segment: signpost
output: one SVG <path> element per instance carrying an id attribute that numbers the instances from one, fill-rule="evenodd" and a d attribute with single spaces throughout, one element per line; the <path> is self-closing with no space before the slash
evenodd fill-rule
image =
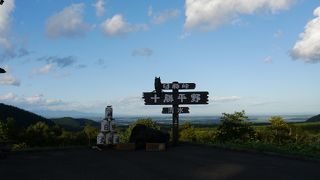
<path id="1" fill-rule="evenodd" d="M 209 93 L 205 91 L 180 92 L 179 91 L 180 89 L 184 90 L 195 89 L 196 85 L 195 83 L 180 83 L 176 82 L 168 83 L 161 83 L 160 77 L 155 79 L 155 90 L 151 92 L 143 92 L 143 98 L 146 105 L 172 105 L 172 107 L 166 107 L 162 109 L 162 114 L 172 114 L 172 121 L 173 125 L 172 129 L 173 141 L 173 145 L 177 145 L 178 141 L 179 129 L 179 114 L 185 113 L 189 113 L 189 107 L 179 107 L 179 105 L 184 104 L 198 105 L 203 104 L 208 104 L 208 97 Z M 172 90 L 172 92 L 164 92 L 164 90 Z"/>

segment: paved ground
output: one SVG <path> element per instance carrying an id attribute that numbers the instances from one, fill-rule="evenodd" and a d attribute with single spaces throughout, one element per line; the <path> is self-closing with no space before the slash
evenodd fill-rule
<path id="1" fill-rule="evenodd" d="M 95 179 L 99 180 L 108 179 L 113 179 L 117 180 L 126 179 L 147 179 L 145 180 L 170 179 L 180 180 L 189 179 L 291 179 L 299 179 L 304 180 L 311 179 L 320 180 L 320 163 L 318 162 L 291 159 L 274 156 L 231 151 L 208 147 L 192 146 L 181 146 L 179 147 L 171 148 L 165 152 L 155 152 L 133 151 L 135 152 L 107 150 L 101 152 L 89 149 L 66 150 L 47 152 L 39 152 L 15 154 L 4 160 L 0 160 L 0 180 L 9 180 L 13 179 L 22 180 L 40 180 L 53 179 L 58 180 L 69 179 L 84 180 Z"/>

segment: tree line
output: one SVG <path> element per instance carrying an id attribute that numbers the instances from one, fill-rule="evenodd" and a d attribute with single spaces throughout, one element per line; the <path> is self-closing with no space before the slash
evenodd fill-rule
<path id="1" fill-rule="evenodd" d="M 279 149 L 283 149 L 288 152 L 304 152 L 308 154 L 313 153 L 320 156 L 320 134 L 318 130 L 312 131 L 307 131 L 302 128 L 302 125 L 290 124 L 285 121 L 282 117 L 278 116 L 271 117 L 269 120 L 269 125 L 265 125 L 261 126 L 251 123 L 244 111 L 229 114 L 224 112 L 220 119 L 220 124 L 213 128 L 198 128 L 187 122 L 179 126 L 180 132 L 179 137 L 180 141 L 190 143 L 235 146 L 239 146 L 247 148 L 262 149 L 271 149 L 271 151 Z M 17 150 L 35 147 L 45 147 L 49 146 L 54 147 L 75 146 L 79 145 L 84 146 L 92 145 L 96 143 L 96 137 L 99 131 L 98 129 L 87 123 L 82 130 L 76 132 L 68 131 L 56 124 L 49 125 L 45 122 L 40 121 L 27 127 L 18 126 L 14 118 L 8 118 L 5 120 L 0 120 L 0 142 L 8 142 L 13 145 L 13 150 Z M 142 124 L 154 129 L 165 131 L 171 135 L 171 129 L 164 128 L 151 119 L 139 119 L 127 127 L 122 127 L 117 130 L 120 136 L 120 142 L 124 143 L 128 142 L 132 129 L 138 124 Z M 320 127 L 320 123 L 315 125 L 316 129 Z"/>

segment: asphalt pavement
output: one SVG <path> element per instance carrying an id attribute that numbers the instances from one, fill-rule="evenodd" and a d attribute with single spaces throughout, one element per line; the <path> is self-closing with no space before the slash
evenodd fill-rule
<path id="1" fill-rule="evenodd" d="M 320 180 L 320 163 L 316 161 L 302 160 L 262 154 L 242 152 L 221 149 L 210 147 L 183 145 L 184 146 L 173 147 L 163 152 L 127 151 L 106 150 L 101 151 L 90 149 L 76 149 L 12 154 L 7 158 L 0 161 L 0 180 L 65 180 L 89 180 L 94 179 L 101 180 L 108 179 L 120 180 L 124 179 L 133 180 L 156 180 L 160 179 L 167 180 L 172 179 L 176 180 L 199 179 L 266 179 L 271 180 L 275 179 L 306 180 L 311 179 Z"/>

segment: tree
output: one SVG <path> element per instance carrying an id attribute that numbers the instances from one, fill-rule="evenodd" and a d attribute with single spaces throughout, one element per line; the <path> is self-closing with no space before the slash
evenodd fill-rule
<path id="1" fill-rule="evenodd" d="M 19 139 L 19 134 L 20 132 L 17 126 L 16 127 L 16 122 L 14 118 L 10 117 L 9 116 L 6 120 L 6 122 L 8 130 L 8 138 L 13 141 L 15 141 Z"/>
<path id="2" fill-rule="evenodd" d="M 37 122 L 36 124 L 32 125 L 29 126 L 26 131 L 27 141 L 28 144 L 32 146 L 44 146 L 48 145 L 49 128 L 47 124 L 43 122 Z"/>
<path id="3" fill-rule="evenodd" d="M 221 142 L 238 140 L 242 141 L 246 141 L 253 140 L 255 137 L 255 132 L 253 128 L 251 123 L 248 122 L 248 118 L 249 117 L 245 116 L 245 111 L 240 111 L 242 112 L 236 112 L 232 114 L 224 113 L 222 115 L 221 119 L 221 123 L 218 127 L 217 130 L 216 139 Z"/>
<path id="4" fill-rule="evenodd" d="M 196 136 L 195 129 L 191 124 L 190 122 L 185 122 L 180 128 L 180 135 L 179 139 L 182 141 L 191 142 L 196 142 Z"/>
<path id="5" fill-rule="evenodd" d="M 88 144 L 90 147 L 91 143 L 91 140 L 97 136 L 98 132 L 99 131 L 95 128 L 90 125 L 92 124 L 86 123 L 86 126 L 85 124 L 84 130 L 83 130 L 86 135 L 88 139 Z"/>
<path id="6" fill-rule="evenodd" d="M 274 116 L 270 118 L 269 121 L 271 124 L 269 129 L 271 130 L 273 139 L 272 141 L 276 143 L 281 144 L 288 142 L 291 138 L 290 139 L 291 133 L 291 129 L 287 123 L 286 123 L 282 117 L 278 116 Z"/>
<path id="7" fill-rule="evenodd" d="M 0 142 L 4 142 L 8 140 L 8 129 L 7 124 L 1 121 L 0 122 Z"/>

